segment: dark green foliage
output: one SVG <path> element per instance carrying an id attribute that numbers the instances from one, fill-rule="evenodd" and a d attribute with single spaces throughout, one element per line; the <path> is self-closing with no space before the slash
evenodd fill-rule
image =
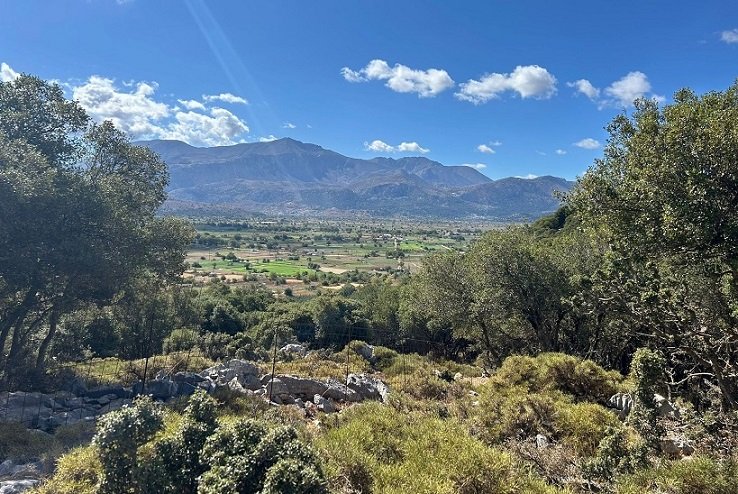
<path id="1" fill-rule="evenodd" d="M 665 373 L 665 359 L 657 353 L 644 347 L 635 352 L 631 366 L 631 375 L 635 384 L 634 395 L 634 408 L 630 415 L 629 420 L 644 438 L 653 446 L 657 445 L 659 439 L 664 432 L 658 421 L 658 413 L 653 395 L 659 391 L 659 386 L 663 384 Z"/>
<path id="2" fill-rule="evenodd" d="M 103 472 L 100 490 L 104 493 L 117 494 L 127 492 L 142 492 L 137 466 L 138 448 L 148 441 L 161 426 L 163 418 L 161 409 L 149 397 L 141 397 L 136 400 L 132 406 L 128 406 L 105 415 L 99 419 L 97 433 L 93 439 L 93 443 L 98 449 Z"/>
<path id="3" fill-rule="evenodd" d="M 287 492 L 323 493 L 327 492 L 316 458 L 309 447 L 298 440 L 296 432 L 292 427 L 279 427 L 269 430 L 254 420 L 245 420 L 241 419 L 230 425 L 222 427 L 208 440 L 202 452 L 202 459 L 210 469 L 202 476 L 198 492 L 202 494 L 256 494 L 261 492 Z M 280 487 L 288 490 L 281 491 Z"/>
<path id="4" fill-rule="evenodd" d="M 181 422 L 175 433 L 165 437 L 153 445 L 151 454 L 139 459 L 139 468 L 144 479 L 142 483 L 149 492 L 194 494 L 197 490 L 199 476 L 207 470 L 201 459 L 201 451 L 208 437 L 212 435 L 216 428 L 216 402 L 203 392 L 197 392 L 190 399 Z"/>
<path id="5" fill-rule="evenodd" d="M 585 463 L 583 469 L 586 476 L 611 481 L 615 476 L 624 474 L 631 473 L 648 465 L 647 453 L 649 449 L 640 438 L 629 440 L 625 429 L 621 427 L 610 427 L 605 431 L 605 435 L 599 443 L 595 456 Z"/>

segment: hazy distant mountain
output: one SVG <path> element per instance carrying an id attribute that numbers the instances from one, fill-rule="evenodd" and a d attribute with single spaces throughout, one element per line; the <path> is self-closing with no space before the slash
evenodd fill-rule
<path id="1" fill-rule="evenodd" d="M 567 191 L 573 183 L 554 177 L 523 179 L 511 178 L 494 181 L 472 168 L 463 166 L 446 166 L 423 157 L 358 159 L 347 157 L 319 146 L 286 138 L 273 141 L 206 148 L 198 148 L 179 141 L 160 140 L 139 142 L 158 153 L 169 164 L 170 178 L 168 209 L 187 212 L 204 211 L 212 213 L 223 211 L 259 212 L 269 214 L 309 214 L 336 215 L 361 213 L 388 216 L 441 217 L 445 218 L 482 217 L 494 219 L 521 219 L 537 217 L 556 208 L 559 202 L 553 195 L 554 190 Z"/>

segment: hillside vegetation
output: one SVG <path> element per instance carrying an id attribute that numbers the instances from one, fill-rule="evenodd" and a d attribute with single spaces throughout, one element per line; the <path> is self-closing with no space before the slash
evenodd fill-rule
<path id="1" fill-rule="evenodd" d="M 700 96 L 682 89 L 668 106 L 640 100 L 633 116 L 620 115 L 608 127 L 611 137 L 603 155 L 575 185 L 558 211 L 531 224 L 489 231 L 463 250 L 442 249 L 427 256 L 412 275 L 383 276 L 301 297 L 275 295 L 257 284 L 214 282 L 196 287 L 183 281 L 184 259 L 195 233 L 185 220 L 158 216 L 168 181 L 165 163 L 149 149 L 134 145 L 109 122 L 96 124 L 56 86 L 28 75 L 0 85 L 0 387 L 7 392 L 2 414 L 21 422 L 0 427 L 0 453 L 6 470 L 27 462 L 46 479 L 35 492 L 364 493 L 660 492 L 729 494 L 738 492 L 738 237 L 738 86 Z M 97 414 L 72 426 L 55 415 L 57 404 Z M 24 422 L 25 407 L 36 411 L 37 421 Z M 92 397 L 93 385 L 116 393 Z"/>

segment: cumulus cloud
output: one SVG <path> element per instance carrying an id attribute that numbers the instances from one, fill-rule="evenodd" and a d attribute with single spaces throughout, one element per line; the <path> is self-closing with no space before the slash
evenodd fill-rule
<path id="1" fill-rule="evenodd" d="M 501 94 L 511 91 L 516 93 L 522 98 L 547 99 L 555 95 L 557 79 L 547 70 L 537 65 L 517 66 L 512 73 L 492 73 L 484 75 L 480 80 L 472 79 L 460 85 L 460 91 L 454 94 L 458 99 L 478 104 L 484 103 L 492 99 L 499 98 Z"/>
<path id="2" fill-rule="evenodd" d="M 290 122 L 286 122 L 283 124 L 283 128 L 291 129 L 295 129 L 297 126 L 294 124 Z"/>
<path id="3" fill-rule="evenodd" d="M 722 41 L 728 44 L 734 44 L 738 43 L 738 29 L 733 29 L 731 30 L 726 30 L 721 33 L 721 41 Z"/>
<path id="4" fill-rule="evenodd" d="M 600 89 L 596 88 L 589 80 L 585 79 L 581 79 L 576 81 L 567 83 L 567 86 L 570 87 L 576 88 L 577 92 L 585 95 L 591 100 L 596 100 L 600 95 Z"/>
<path id="5" fill-rule="evenodd" d="M 492 148 L 489 146 L 485 144 L 481 144 L 477 146 L 477 150 L 480 152 L 488 154 L 494 154 L 496 151 Z"/>
<path id="6" fill-rule="evenodd" d="M 167 104 L 159 102 L 152 98 L 158 86 L 156 83 L 140 82 L 134 84 L 131 91 L 123 91 L 116 87 L 115 80 L 95 75 L 90 77 L 86 82 L 73 88 L 72 92 L 73 98 L 81 104 L 92 118 L 99 121 L 106 120 L 111 120 L 117 128 L 135 137 L 159 137 L 163 130 L 157 123 L 170 116 L 171 110 Z"/>
<path id="7" fill-rule="evenodd" d="M 603 90 L 596 87 L 587 79 L 581 79 L 574 82 L 567 83 L 568 86 L 575 88 L 577 93 L 583 94 L 598 105 L 599 110 L 606 107 L 617 107 L 626 108 L 632 106 L 636 99 L 647 97 L 659 102 L 663 102 L 665 98 L 652 92 L 651 84 L 647 76 L 643 72 L 637 71 L 632 71 L 612 83 Z"/>
<path id="8" fill-rule="evenodd" d="M 445 70 L 432 68 L 425 70 L 413 69 L 401 64 L 396 64 L 392 67 L 384 60 L 376 59 L 371 61 L 363 68 L 359 70 L 353 70 L 347 67 L 341 68 L 341 73 L 345 80 L 355 83 L 373 80 L 386 80 L 385 85 L 396 92 L 405 93 L 417 93 L 419 97 L 433 97 L 441 92 L 454 86 L 454 81 Z"/>
<path id="9" fill-rule="evenodd" d="M 397 151 L 402 152 L 417 152 L 425 154 L 429 152 L 430 150 L 421 146 L 416 142 L 402 142 L 396 147 Z"/>
<path id="10" fill-rule="evenodd" d="M 274 141 L 278 139 L 279 138 L 273 135 L 269 135 L 269 136 L 259 138 L 259 142 L 270 142 Z"/>
<path id="11" fill-rule="evenodd" d="M 562 156 L 567 154 L 567 151 L 566 151 L 562 149 L 556 149 L 555 152 L 555 154 Z"/>
<path id="12" fill-rule="evenodd" d="M 374 152 L 383 153 L 403 152 L 416 153 L 420 153 L 424 154 L 430 152 L 430 149 L 424 148 L 416 142 L 403 142 L 396 146 L 391 145 L 381 140 L 374 140 L 371 142 L 365 142 L 364 144 L 365 150 Z"/>
<path id="13" fill-rule="evenodd" d="M 605 94 L 613 98 L 616 103 L 624 107 L 631 106 L 636 99 L 646 96 L 651 90 L 651 85 L 646 75 L 639 71 L 633 71 L 613 83 L 605 89 Z"/>
<path id="14" fill-rule="evenodd" d="M 472 164 L 466 163 L 461 166 L 464 166 L 476 169 L 477 170 L 482 170 L 486 168 L 488 166 L 487 165 L 482 163 L 478 163 Z"/>
<path id="15" fill-rule="evenodd" d="M 202 95 L 203 100 L 208 102 L 217 101 L 234 104 L 248 104 L 248 102 L 245 98 L 235 95 L 231 93 L 223 93 L 216 95 Z"/>
<path id="16" fill-rule="evenodd" d="M 573 144 L 574 146 L 582 148 L 591 150 L 596 149 L 600 147 L 600 142 L 592 138 L 585 138 Z"/>
<path id="17" fill-rule="evenodd" d="M 187 110 L 187 112 L 157 100 L 154 95 L 159 85 L 153 82 L 136 82 L 123 84 L 124 88 L 118 87 L 113 79 L 92 75 L 86 82 L 72 87 L 72 95 L 86 110 L 91 117 L 97 121 L 110 120 L 120 129 L 130 135 L 134 139 L 172 139 L 181 140 L 190 144 L 208 146 L 233 144 L 239 141 L 238 137 L 250 131 L 245 121 L 228 110 L 217 107 L 209 109 L 193 100 L 178 100 Z"/>
<path id="18" fill-rule="evenodd" d="M 530 174 L 528 174 L 524 176 L 515 176 L 515 178 L 524 179 L 525 179 L 529 180 L 538 178 L 538 175 Z"/>
<path id="19" fill-rule="evenodd" d="M 162 138 L 180 140 L 195 145 L 216 146 L 233 144 L 237 142 L 236 138 L 249 131 L 248 125 L 237 116 L 225 109 L 216 107 L 210 110 L 208 115 L 191 111 L 184 112 L 180 111 L 175 114 L 175 121 L 168 124 L 161 134 Z"/>
<path id="20" fill-rule="evenodd" d="M 191 110 L 206 110 L 206 108 L 203 103 L 200 102 L 195 100 L 186 100 L 178 99 L 178 102 L 183 105 L 186 109 Z"/>
<path id="21" fill-rule="evenodd" d="M 13 80 L 17 78 L 20 74 L 12 69 L 7 63 L 3 62 L 4 63 L 0 63 L 0 82 L 8 82 Z"/>

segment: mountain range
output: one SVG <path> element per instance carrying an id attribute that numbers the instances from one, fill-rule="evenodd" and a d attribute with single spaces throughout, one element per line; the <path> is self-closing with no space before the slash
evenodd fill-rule
<path id="1" fill-rule="evenodd" d="M 204 148 L 193 147 L 181 141 L 157 140 L 137 142 L 159 154 L 168 165 L 170 174 L 169 194 L 165 209 L 177 213 L 252 213 L 325 216 L 368 215 L 390 217 L 481 218 L 496 220 L 523 220 L 535 218 L 556 209 L 559 203 L 553 192 L 569 190 L 574 183 L 561 178 L 547 176 L 530 179 L 512 178 L 492 180 L 473 168 L 465 166 L 447 166 L 423 157 L 355 159 L 315 145 L 284 138 L 273 141 Z"/>

